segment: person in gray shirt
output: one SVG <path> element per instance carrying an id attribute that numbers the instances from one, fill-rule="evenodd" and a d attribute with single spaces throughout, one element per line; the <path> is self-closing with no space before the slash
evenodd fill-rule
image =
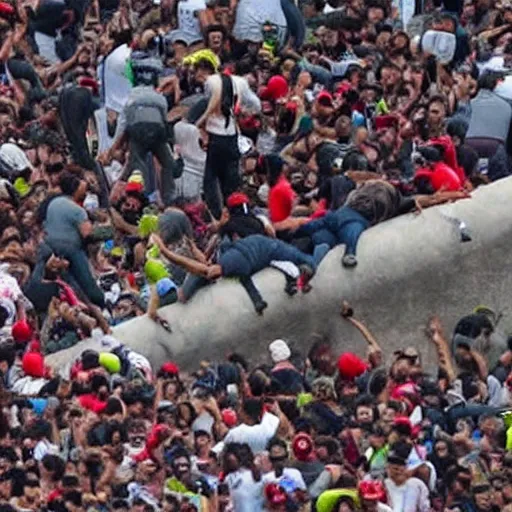
<path id="1" fill-rule="evenodd" d="M 86 211 L 79 205 L 85 197 L 87 186 L 86 182 L 69 173 L 64 173 L 61 177 L 59 183 L 62 194 L 51 199 L 47 205 L 44 223 L 45 237 L 45 242 L 56 255 L 69 261 L 69 272 L 92 303 L 100 307 L 104 307 L 104 296 L 92 273 L 84 246 L 84 242 L 92 233 L 92 225 L 88 218 Z"/>

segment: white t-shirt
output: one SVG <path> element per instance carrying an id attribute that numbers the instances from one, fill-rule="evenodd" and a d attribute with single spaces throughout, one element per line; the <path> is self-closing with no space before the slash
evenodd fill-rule
<path id="1" fill-rule="evenodd" d="M 246 110 L 256 112 L 261 111 L 261 103 L 258 97 L 250 88 L 246 79 L 239 76 L 231 76 L 233 84 L 233 94 Z M 220 113 L 215 112 L 210 114 L 206 122 L 206 131 L 212 134 L 225 136 L 236 135 L 237 130 L 233 114 L 230 117 L 228 125 L 226 128 L 226 118 Z M 212 92 L 217 89 L 222 90 L 222 83 L 220 74 L 216 74 L 209 77 L 205 84 L 206 95 L 211 96 Z"/>
<path id="2" fill-rule="evenodd" d="M 279 425 L 279 418 L 269 412 L 265 412 L 260 423 L 252 426 L 242 424 L 230 430 L 224 439 L 224 443 L 227 444 L 234 442 L 239 443 L 247 443 L 255 455 L 256 454 L 265 451 L 268 441 L 275 436 Z"/>
<path id="3" fill-rule="evenodd" d="M 274 24 L 281 28 L 287 28 L 287 22 L 280 1 L 272 0 L 240 0 L 237 6 L 235 23 L 233 29 L 233 35 L 237 40 L 242 41 L 262 42 L 263 38 L 262 33 L 262 27 L 269 19 Z"/>
<path id="4" fill-rule="evenodd" d="M 206 5 L 204 0 L 180 0 L 177 7 L 178 29 L 187 35 L 190 39 L 201 40 L 202 38 L 202 34 L 198 14 L 199 11 L 206 9 Z"/>
<path id="5" fill-rule="evenodd" d="M 307 487 L 300 471 L 294 468 L 284 468 L 282 474 L 278 479 L 274 471 L 267 473 L 263 476 L 263 480 L 265 484 L 270 483 L 281 483 L 286 480 L 287 480 L 292 482 L 296 490 L 301 490 L 306 491 Z"/>
<path id="6" fill-rule="evenodd" d="M 255 482 L 251 471 L 247 469 L 241 469 L 241 470 L 228 474 L 225 479 L 225 483 L 228 485 L 233 505 L 233 512 L 250 512 L 263 510 L 264 500 L 263 492 L 264 492 L 264 481 Z"/>
<path id="7" fill-rule="evenodd" d="M 53 454 L 55 455 L 59 453 L 59 449 L 56 445 L 51 443 L 47 440 L 40 440 L 36 445 L 34 449 L 34 459 L 39 462 L 43 459 L 46 454 Z"/>
<path id="8" fill-rule="evenodd" d="M 385 486 L 387 490 L 393 512 L 430 512 L 429 492 L 427 486 L 419 479 L 413 477 L 408 479 L 403 485 L 398 486 L 389 478 L 385 479 Z"/>
<path id="9" fill-rule="evenodd" d="M 201 197 L 204 172 L 206 161 L 206 152 L 200 147 L 199 140 L 200 133 L 198 128 L 194 124 L 181 120 L 174 127 L 175 144 L 180 146 L 180 153 L 184 162 L 184 171 L 182 177 L 176 180 L 177 195 L 187 198 Z"/>
<path id="10" fill-rule="evenodd" d="M 131 92 L 132 85 L 126 75 L 126 67 L 131 55 L 131 49 L 125 44 L 118 47 L 106 57 L 100 65 L 98 75 L 100 78 L 106 108 L 114 111 L 118 113 L 122 112 Z"/>

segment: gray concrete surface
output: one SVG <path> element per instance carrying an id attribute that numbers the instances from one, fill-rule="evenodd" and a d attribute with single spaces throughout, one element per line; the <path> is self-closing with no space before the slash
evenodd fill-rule
<path id="1" fill-rule="evenodd" d="M 512 245 L 512 177 L 474 191 L 471 199 L 426 210 L 420 215 L 407 215 L 374 227 L 363 234 L 358 249 L 359 264 L 354 270 L 344 270 L 339 263 L 344 249 L 339 247 L 329 253 L 312 282 L 314 288 L 310 294 L 290 298 L 283 293 L 284 279 L 279 271 L 268 269 L 258 274 L 255 281 L 269 305 L 263 317 L 258 317 L 242 287 L 237 282 L 221 281 L 202 291 L 187 305 L 171 305 L 159 312 L 172 325 L 172 336 L 144 316 L 115 328 L 115 336 L 150 359 L 156 366 L 168 359 L 176 360 L 183 368 L 195 368 L 199 360 L 207 358 L 220 358 L 229 351 L 238 350 L 254 361 L 262 361 L 268 358 L 267 345 L 278 337 L 288 339 L 293 347 L 307 349 L 312 332 L 328 335 L 339 351 L 352 350 L 364 355 L 366 345 L 358 332 L 339 317 L 340 302 L 344 297 L 354 305 L 357 316 L 363 319 L 385 349 L 388 358 L 395 349 L 411 344 L 417 345 L 429 367 L 435 366 L 435 352 L 422 333 L 428 317 L 436 312 L 450 333 L 457 320 L 481 303 L 498 310 L 507 309 L 511 297 L 512 274 L 509 270 Z M 99 347 L 92 341 L 84 341 L 76 346 L 48 357 L 49 364 L 60 368 L 87 347 Z M 446 219 L 445 214 L 458 217 L 467 222 L 473 238 L 472 242 L 461 244 L 457 226 Z M 511 328 L 511 320 L 506 314 L 501 326 L 505 329 Z"/>

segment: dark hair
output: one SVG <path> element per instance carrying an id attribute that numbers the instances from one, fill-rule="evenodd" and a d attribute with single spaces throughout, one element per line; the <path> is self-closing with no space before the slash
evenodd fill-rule
<path id="1" fill-rule="evenodd" d="M 80 485 L 79 480 L 77 476 L 72 474 L 67 474 L 69 475 L 64 475 L 62 479 L 62 486 L 65 487 L 77 487 Z"/>
<path id="2" fill-rule="evenodd" d="M 262 403 L 260 399 L 249 398 L 244 400 L 242 407 L 244 414 L 248 416 L 254 423 L 258 423 L 262 413 Z"/>
<path id="3" fill-rule="evenodd" d="M 110 397 L 107 402 L 104 412 L 106 415 L 111 416 L 115 414 L 123 413 L 123 410 L 121 402 L 116 398 L 114 397 Z"/>
<path id="4" fill-rule="evenodd" d="M 67 492 L 64 495 L 64 499 L 65 503 L 67 501 L 71 502 L 74 506 L 81 507 L 82 505 L 82 493 L 76 490 L 72 490 Z"/>
<path id="5" fill-rule="evenodd" d="M 350 170 L 359 171 L 364 171 L 368 170 L 368 160 L 366 156 L 361 152 L 357 150 L 349 151 L 343 159 L 342 166 L 342 171 L 345 172 Z"/>
<path id="6" fill-rule="evenodd" d="M 355 407 L 356 411 L 359 406 L 369 407 L 373 407 L 375 403 L 375 401 L 373 397 L 369 394 L 361 394 L 363 395 L 358 396 L 355 403 Z"/>
<path id="7" fill-rule="evenodd" d="M 98 392 L 101 387 L 105 386 L 108 388 L 109 386 L 107 378 L 105 376 L 96 374 L 92 376 L 91 381 L 91 390 L 94 392 Z"/>
<path id="8" fill-rule="evenodd" d="M 270 154 L 265 156 L 264 160 L 267 173 L 268 182 L 270 187 L 273 187 L 277 182 L 283 171 L 284 162 L 279 155 L 275 154 Z"/>
<path id="9" fill-rule="evenodd" d="M 254 455 L 248 444 L 244 443 L 229 443 L 225 448 L 223 458 L 223 466 L 224 472 L 228 472 L 229 470 L 228 458 L 233 455 L 238 461 L 241 467 L 247 468 L 251 471 L 254 481 L 259 482 L 261 479 L 261 473 L 254 463 Z"/>
<path id="10" fill-rule="evenodd" d="M 444 96 L 438 94 L 430 97 L 427 104 L 427 110 L 434 103 L 441 103 L 446 110 L 447 106 L 446 99 Z"/>
<path id="11" fill-rule="evenodd" d="M 273 447 L 279 447 L 285 450 L 285 451 L 288 455 L 288 448 L 286 442 L 278 437 L 274 437 L 268 441 L 266 449 L 270 452 Z"/>
<path id="12" fill-rule="evenodd" d="M 9 343 L 2 344 L 0 347 L 0 362 L 7 362 L 7 363 L 9 367 L 13 365 L 15 358 L 16 352 L 14 344 L 7 342 Z"/>
<path id="13" fill-rule="evenodd" d="M 491 71 L 485 70 L 478 79 L 478 89 L 481 90 L 481 89 L 493 91 L 497 85 L 498 81 L 502 80 L 504 76 L 503 73 L 495 71 Z"/>
<path id="14" fill-rule="evenodd" d="M 261 396 L 265 395 L 268 391 L 269 384 L 268 381 L 267 376 L 262 369 L 256 369 L 248 376 L 248 382 L 251 392 L 252 396 Z"/>
<path id="15" fill-rule="evenodd" d="M 214 25 L 209 25 L 207 29 L 206 30 L 206 35 L 205 33 L 206 41 L 207 41 L 209 36 L 211 33 L 220 32 L 222 33 L 224 40 L 227 38 L 227 34 L 226 30 L 224 26 L 220 24 L 212 24 Z"/>
<path id="16" fill-rule="evenodd" d="M 466 137 L 467 129 L 468 131 L 468 126 L 466 122 L 460 119 L 453 119 L 448 122 L 447 127 L 447 134 L 451 137 L 458 137 L 463 144 Z"/>
<path id="17" fill-rule="evenodd" d="M 57 455 L 48 454 L 43 457 L 42 462 L 43 467 L 48 471 L 52 473 L 52 481 L 57 482 L 61 480 L 64 475 L 66 466 L 63 460 Z"/>
<path id="18" fill-rule="evenodd" d="M 200 58 L 195 64 L 195 68 L 198 69 L 206 71 L 213 74 L 216 72 L 215 68 L 211 61 L 205 58 Z"/>
<path id="19" fill-rule="evenodd" d="M 63 194 L 69 196 L 73 196 L 79 187 L 81 180 L 77 176 L 73 174 L 68 172 L 64 172 L 61 176 L 59 180 L 59 185 L 61 189 Z"/>

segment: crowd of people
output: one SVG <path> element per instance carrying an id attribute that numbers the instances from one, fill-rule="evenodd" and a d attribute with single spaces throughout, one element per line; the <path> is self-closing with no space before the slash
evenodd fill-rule
<path id="1" fill-rule="evenodd" d="M 341 316 L 360 330 L 370 346 L 365 358 L 338 349 L 316 334 L 307 355 L 287 340 L 271 341 L 266 364 L 232 353 L 226 360 L 197 362 L 197 368 L 181 372 L 176 361 L 153 368 L 146 358 L 114 339 L 114 326 L 146 313 L 171 338 L 173 327 L 159 313 L 160 307 L 194 301 L 194 294 L 222 277 L 238 279 L 261 316 L 268 305 L 251 276 L 269 266 L 284 275 L 284 294 L 309 293 L 324 257 L 334 246 L 345 245 L 341 264 L 349 273 L 358 263 L 357 244 L 364 231 L 393 217 L 451 201 L 470 200 L 473 189 L 507 177 L 512 171 L 512 5 L 505 0 L 228 0 L 0 0 L 0 427 L 0 511 L 244 511 L 487 512 L 512 509 L 512 396 L 512 341 L 498 331 L 499 315 L 483 306 L 460 320 L 452 336 L 445 335 L 438 319 L 431 319 L 426 331 L 438 354 L 438 372 L 429 374 L 414 346 L 385 357 L 377 341 L 346 303 Z M 101 343 L 102 351 L 85 350 L 66 373 L 49 367 L 44 358 L 93 337 Z M 460 242 L 472 241 L 470 230 L 459 220 Z"/>

